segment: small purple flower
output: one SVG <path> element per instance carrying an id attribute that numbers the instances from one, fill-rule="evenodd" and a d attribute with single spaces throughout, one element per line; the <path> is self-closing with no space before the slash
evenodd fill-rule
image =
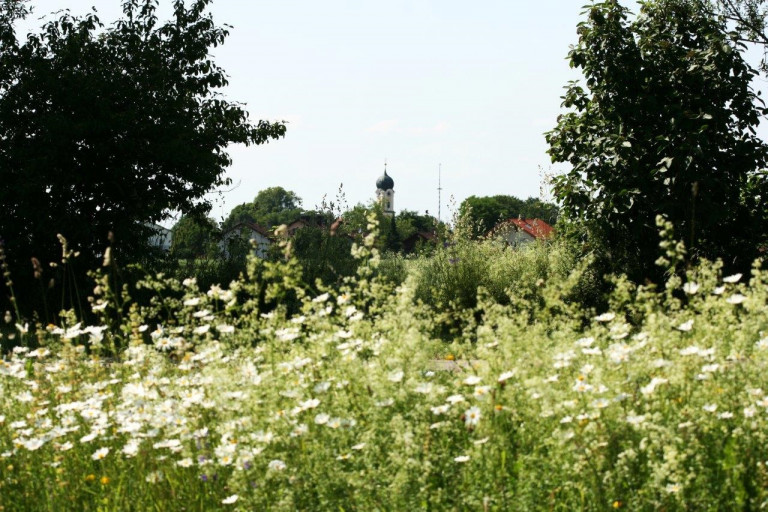
<path id="1" fill-rule="evenodd" d="M 200 477 L 202 482 L 207 482 L 208 480 L 208 476 L 205 474 L 201 474 Z"/>

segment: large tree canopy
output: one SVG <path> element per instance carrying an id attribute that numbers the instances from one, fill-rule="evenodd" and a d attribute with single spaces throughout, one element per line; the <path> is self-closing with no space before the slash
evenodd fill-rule
<path id="1" fill-rule="evenodd" d="M 251 203 L 244 203 L 234 207 L 221 227 L 225 231 L 233 227 L 240 222 L 252 222 L 260 225 L 268 229 L 283 224 L 287 224 L 298 219 L 302 212 L 302 200 L 294 192 L 286 190 L 282 187 L 278 186 L 261 190 Z"/>
<path id="2" fill-rule="evenodd" d="M 583 70 L 584 82 L 569 84 L 562 105 L 569 111 L 559 116 L 557 126 L 546 135 L 553 162 L 568 162 L 572 169 L 556 179 L 554 193 L 562 204 L 564 215 L 585 232 L 592 245 L 599 248 L 614 269 L 627 271 L 636 279 L 654 274 L 658 240 L 654 219 L 658 213 L 668 216 L 695 255 L 726 258 L 730 264 L 748 265 L 765 235 L 765 178 L 758 171 L 766 165 L 768 147 L 754 135 L 764 108 L 749 85 L 756 73 L 742 58 L 743 45 L 729 37 L 725 21 L 708 13 L 697 1 L 645 1 L 633 22 L 628 20 L 628 11 L 615 0 L 608 0 L 588 8 L 586 20 L 578 25 L 579 43 L 568 53 L 572 66 Z"/>
<path id="3" fill-rule="evenodd" d="M 243 105 L 225 100 L 219 92 L 228 82 L 224 71 L 213 63 L 208 50 L 223 43 L 229 31 L 216 25 L 206 9 L 211 0 L 172 0 L 173 14 L 169 22 L 160 23 L 156 14 L 157 0 L 123 0 L 123 17 L 106 28 L 93 12 L 80 18 L 66 14 L 46 24 L 39 34 L 30 34 L 17 43 L 12 22 L 25 13 L 12 9 L 19 3 L 4 1 L 0 5 L 0 200 L 0 237 L 5 239 L 7 252 L 19 262 L 35 256 L 46 262 L 56 254 L 56 233 L 62 233 L 87 256 L 102 251 L 111 230 L 121 251 L 133 258 L 142 253 L 147 243 L 146 223 L 161 221 L 173 210 L 199 215 L 211 208 L 203 194 L 228 182 L 223 173 L 231 161 L 226 151 L 229 143 L 260 144 L 284 135 L 285 125 L 263 121 L 252 124 Z"/>
<path id="4" fill-rule="evenodd" d="M 217 257 L 219 252 L 218 242 L 220 238 L 217 224 L 210 218 L 201 219 L 191 216 L 182 216 L 172 229 L 172 241 L 170 251 L 171 257 L 179 259 L 192 260 L 198 258 L 210 258 Z"/>

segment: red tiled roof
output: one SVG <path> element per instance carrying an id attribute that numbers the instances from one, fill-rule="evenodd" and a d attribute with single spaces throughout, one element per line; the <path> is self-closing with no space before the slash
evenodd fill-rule
<path id="1" fill-rule="evenodd" d="M 258 224 L 246 221 L 242 221 L 244 222 L 239 222 L 227 231 L 228 233 L 233 231 L 240 230 L 245 227 L 246 228 L 259 233 L 265 237 L 272 238 L 273 234 L 269 230 Z"/>
<path id="2" fill-rule="evenodd" d="M 514 218 L 507 221 L 513 224 L 536 239 L 544 239 L 553 237 L 554 230 L 551 226 L 541 219 L 528 219 Z"/>

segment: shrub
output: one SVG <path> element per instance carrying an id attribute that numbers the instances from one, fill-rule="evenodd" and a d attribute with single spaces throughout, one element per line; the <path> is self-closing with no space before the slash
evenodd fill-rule
<path id="1" fill-rule="evenodd" d="M 579 267 L 577 253 L 573 247 L 564 242 L 537 242 L 518 248 L 509 247 L 493 241 L 458 241 L 447 243 L 432 256 L 417 259 L 410 268 L 415 276 L 415 298 L 432 308 L 439 316 L 439 332 L 446 337 L 453 336 L 463 328 L 461 319 L 468 319 L 467 311 L 475 311 L 475 317 L 482 315 L 483 310 L 478 308 L 478 294 L 481 289 L 495 303 L 504 304 L 523 302 L 543 305 L 542 289 L 547 282 L 562 282 Z M 591 272 L 583 268 L 579 273 L 578 282 L 564 300 L 593 305 L 599 295 L 599 279 Z"/>

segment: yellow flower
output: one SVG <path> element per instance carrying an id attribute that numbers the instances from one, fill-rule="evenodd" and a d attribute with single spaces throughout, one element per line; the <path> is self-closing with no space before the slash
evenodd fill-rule
<path id="1" fill-rule="evenodd" d="M 87 482 L 91 482 L 95 480 L 96 478 L 94 474 L 88 474 L 85 478 L 85 479 Z"/>
<path id="2" fill-rule="evenodd" d="M 445 360 L 449 361 L 453 361 L 455 360 L 455 356 L 452 354 L 448 354 L 445 356 Z"/>
<path id="3" fill-rule="evenodd" d="M 100 480 L 101 485 L 105 485 L 109 484 L 110 480 L 109 477 L 105 476 L 102 476 Z"/>
<path id="4" fill-rule="evenodd" d="M 618 509 L 618 508 L 622 507 L 623 503 L 621 501 L 617 500 L 615 500 L 612 505 L 612 506 L 614 509 Z"/>

